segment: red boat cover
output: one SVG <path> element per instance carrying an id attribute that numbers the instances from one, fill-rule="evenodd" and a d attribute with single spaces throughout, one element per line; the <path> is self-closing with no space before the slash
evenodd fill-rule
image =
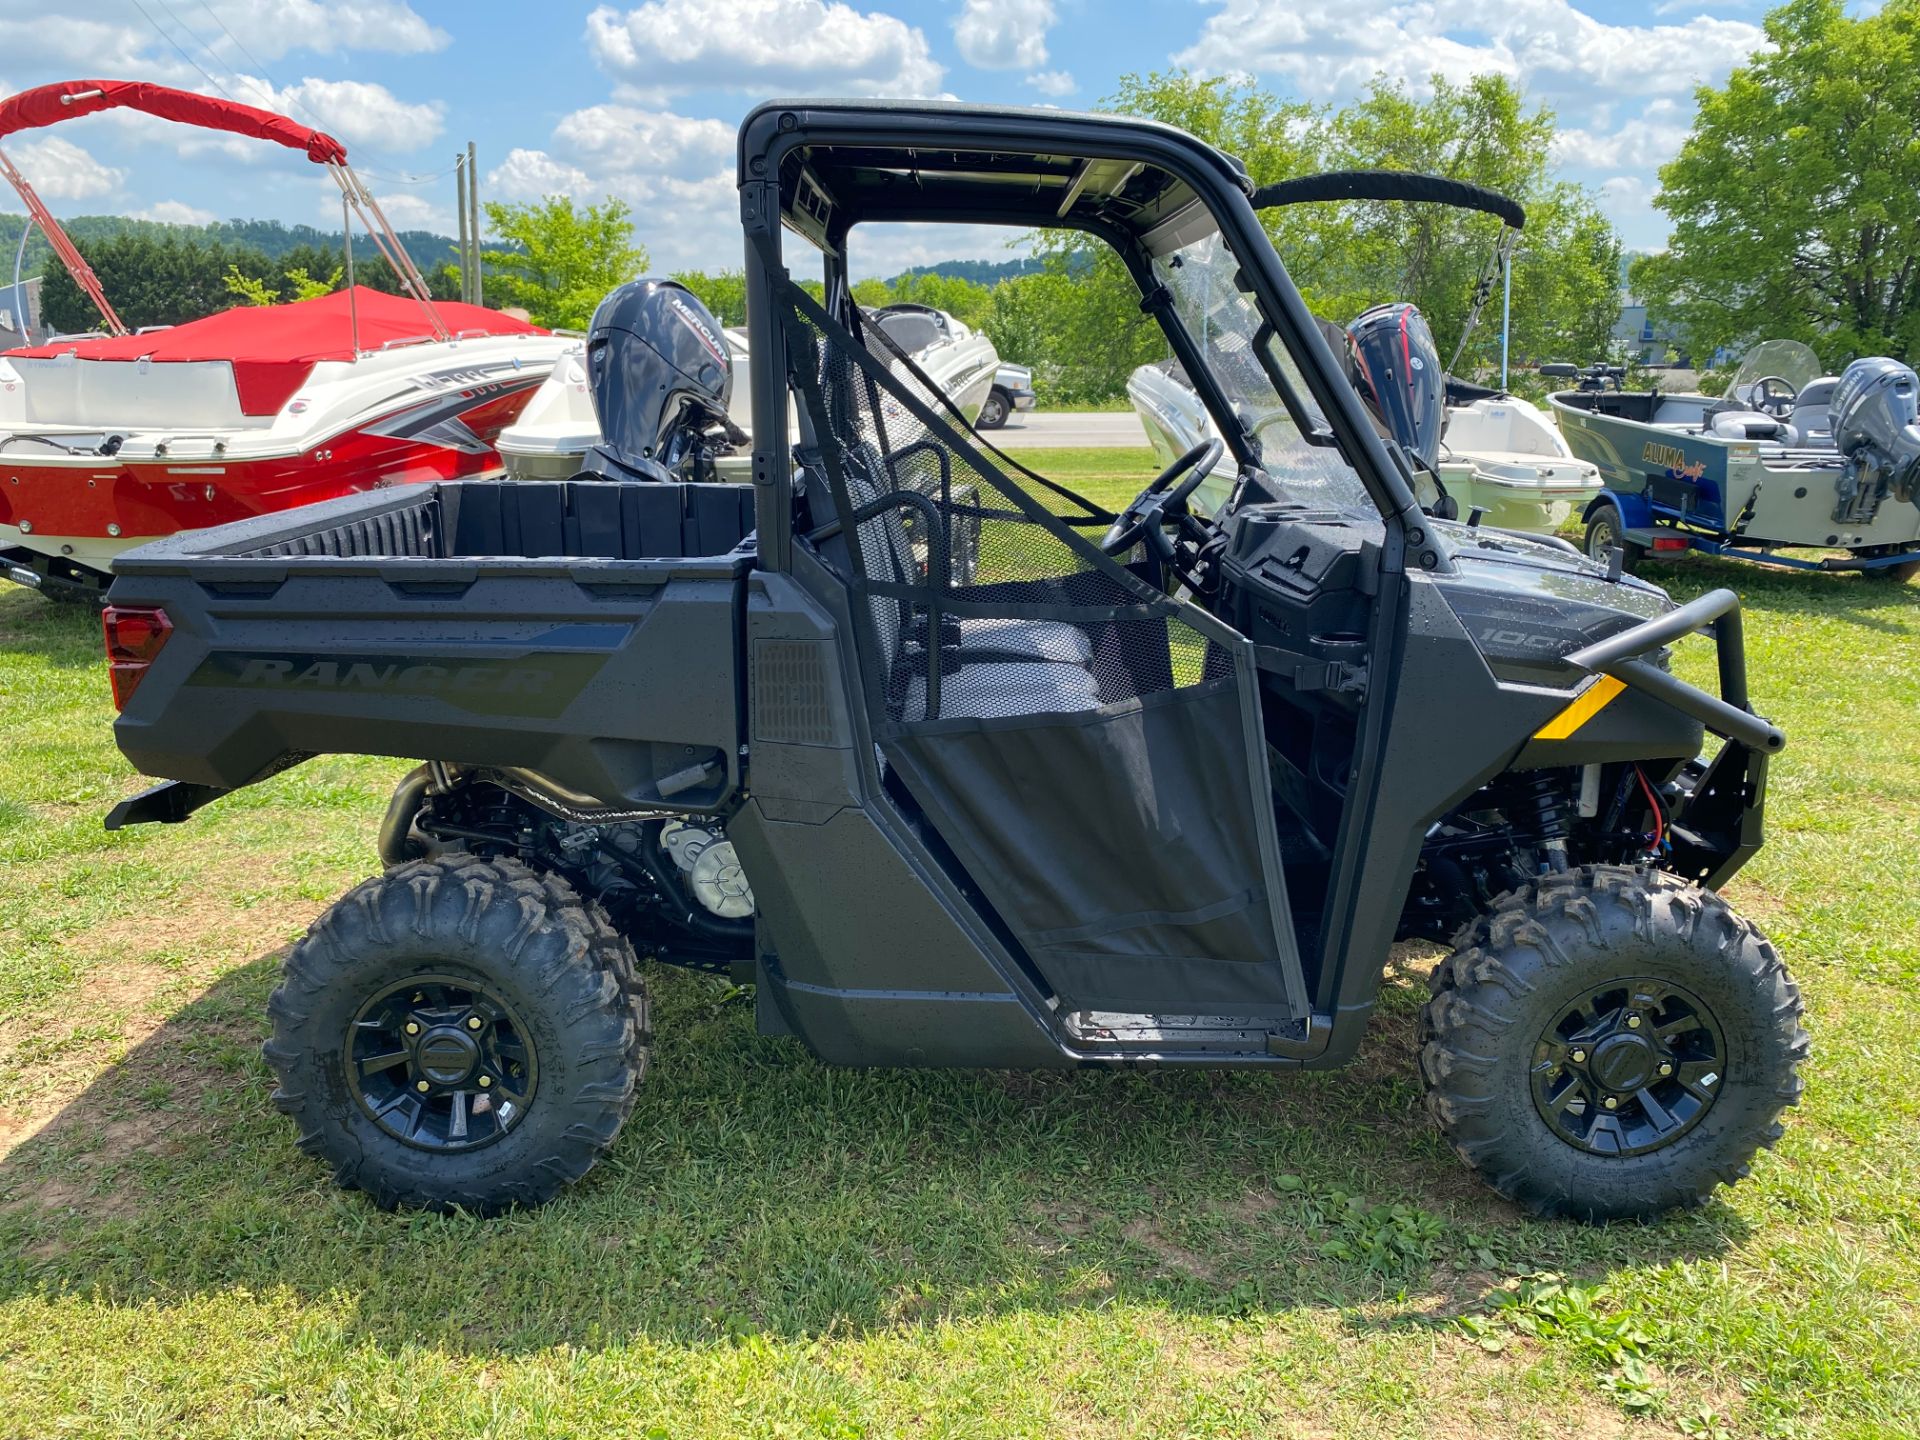
<path id="1" fill-rule="evenodd" d="M 181 123 L 247 135 L 303 150 L 315 163 L 345 163 L 346 148 L 332 137 L 269 111 L 231 101 L 144 82 L 95 79 L 62 82 L 37 87 L 0 101 L 0 139 L 23 129 L 43 127 L 108 108 L 128 107 Z"/>
<path id="2" fill-rule="evenodd" d="M 72 352 L 87 361 L 231 362 L 242 414 L 275 415 L 302 385 L 315 362 L 353 359 L 354 337 L 347 290 L 314 299 L 271 306 L 240 307 L 167 329 L 118 337 L 62 341 L 4 352 L 8 358 L 51 358 Z M 358 343 L 361 350 L 374 350 L 389 342 L 427 338 L 431 328 L 417 301 L 355 286 Z M 454 302 L 436 302 L 435 308 L 452 334 L 545 334 L 544 330 L 495 310 Z"/>

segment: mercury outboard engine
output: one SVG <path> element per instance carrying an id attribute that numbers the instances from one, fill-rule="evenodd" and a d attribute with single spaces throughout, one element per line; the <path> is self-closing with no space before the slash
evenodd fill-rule
<path id="1" fill-rule="evenodd" d="M 1847 463 L 1837 489 L 1839 501 L 1833 519 L 1845 523 L 1863 523 L 1872 518 L 1885 494 L 1920 505 L 1920 380 L 1911 368 L 1887 357 L 1857 359 L 1843 373 L 1833 391 L 1830 406 L 1833 441 Z"/>
<path id="2" fill-rule="evenodd" d="M 1445 375 L 1429 325 L 1415 306 L 1402 302 L 1379 305 L 1367 311 L 1347 327 L 1350 378 L 1379 423 L 1407 454 L 1432 471 L 1437 466 L 1444 422 Z"/>
<path id="3" fill-rule="evenodd" d="M 707 478 L 711 458 L 746 438 L 726 419 L 733 373 L 722 328 L 700 300 L 676 281 L 644 278 L 613 289 L 595 310 L 586 345 L 587 376 L 602 439 L 586 455 L 582 473 L 613 479 L 683 481 Z"/>

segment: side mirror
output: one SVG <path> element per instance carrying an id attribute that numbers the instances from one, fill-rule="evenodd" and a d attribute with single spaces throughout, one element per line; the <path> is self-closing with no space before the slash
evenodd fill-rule
<path id="1" fill-rule="evenodd" d="M 1556 362 L 1542 364 L 1537 367 L 1537 373 L 1542 376 L 1556 378 L 1575 378 L 1579 373 L 1578 367 L 1569 363 Z"/>

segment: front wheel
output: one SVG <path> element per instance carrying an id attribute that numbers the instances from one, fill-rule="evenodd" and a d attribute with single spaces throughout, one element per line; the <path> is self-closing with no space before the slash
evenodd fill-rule
<path id="1" fill-rule="evenodd" d="M 1431 979 L 1431 997 L 1423 1012 L 1421 1066 L 1429 1108 L 1457 1152 L 1491 1187 L 1535 1212 L 1590 1221 L 1642 1217 L 1703 1203 L 1716 1185 L 1744 1178 L 1754 1152 L 1780 1137 L 1779 1114 L 1802 1093 L 1798 1066 L 1809 1051 L 1799 992 L 1770 943 L 1717 895 L 1656 870 L 1589 867 L 1545 878 L 1500 898 L 1490 915 L 1469 925 Z"/>
<path id="2" fill-rule="evenodd" d="M 562 881 L 513 861 L 455 854 L 399 866 L 351 891 L 321 916 L 289 955 L 268 1009 L 274 1030 L 263 1052 L 279 1081 L 274 1103 L 298 1123 L 300 1148 L 329 1162 L 337 1184 L 366 1191 L 383 1208 L 461 1209 L 481 1214 L 540 1204 L 580 1177 L 606 1152 L 630 1111 L 647 1058 L 647 1014 L 630 946 Z"/>
<path id="3" fill-rule="evenodd" d="M 1005 425 L 1011 410 L 1009 397 L 1002 391 L 996 389 L 991 392 L 982 406 L 977 421 L 977 428 L 984 430 L 998 429 Z"/>
<path id="4" fill-rule="evenodd" d="M 1645 556 L 1645 548 L 1626 540 L 1620 512 L 1608 503 L 1596 510 L 1587 523 L 1585 535 L 1585 551 L 1588 557 L 1602 564 L 1607 564 L 1610 550 L 1618 547 L 1623 553 L 1622 569 L 1627 573 L 1634 573 Z"/>

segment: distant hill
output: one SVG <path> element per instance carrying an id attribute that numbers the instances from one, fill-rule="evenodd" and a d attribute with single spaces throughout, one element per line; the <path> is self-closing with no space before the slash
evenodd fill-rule
<path id="1" fill-rule="evenodd" d="M 170 235 L 229 246 L 245 246 L 276 258 L 299 246 L 314 245 L 339 250 L 342 235 L 307 225 L 288 225 L 272 220 L 229 220 L 203 226 L 175 224 L 120 216 L 80 216 L 61 221 L 70 236 L 84 248 L 86 242 L 135 233 L 164 237 Z M 400 240 L 423 271 L 456 256 L 456 240 L 424 230 L 398 231 Z M 0 215 L 0 285 L 11 281 L 13 259 L 26 218 L 20 214 Z M 40 274 L 52 260 L 50 249 L 37 229 L 28 244 L 23 274 Z M 377 253 L 364 235 L 355 235 L 355 255 Z"/>
<path id="2" fill-rule="evenodd" d="M 918 275 L 939 275 L 963 279 L 973 283 L 991 286 L 1001 280 L 1040 271 L 1045 267 L 1038 259 L 1020 258 L 999 262 L 976 260 L 948 260 L 929 265 L 911 267 L 891 279 L 888 283 Z"/>
<path id="3" fill-rule="evenodd" d="M 978 284 L 991 286 L 1003 280 L 1041 272 L 1047 267 L 1039 258 L 1027 257 L 998 262 L 979 260 L 948 260 L 929 265 L 913 267 L 891 278 L 889 284 L 917 275 L 928 274 L 960 278 Z M 1069 257 L 1069 266 L 1077 271 L 1091 264 L 1089 258 L 1079 254 Z"/>

